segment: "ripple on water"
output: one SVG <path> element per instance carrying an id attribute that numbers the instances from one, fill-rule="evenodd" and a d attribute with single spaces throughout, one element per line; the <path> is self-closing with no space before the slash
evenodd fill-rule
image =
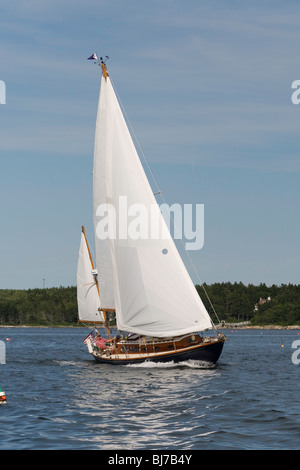
<path id="1" fill-rule="evenodd" d="M 285 336 L 285 350 L 270 331 L 262 335 L 252 332 L 229 333 L 231 339 L 225 345 L 222 356 L 217 366 L 207 368 L 196 362 L 188 362 L 184 364 L 164 363 L 146 363 L 134 366 L 113 366 L 96 364 L 87 354 L 82 341 L 86 334 L 72 329 L 46 329 L 42 331 L 15 329 L 8 334 L 13 338 L 7 348 L 7 364 L 1 368 L 1 385 L 8 397 L 7 405 L 1 407 L 1 417 L 5 426 L 0 431 L 0 446 L 4 449 L 176 449 L 298 449 L 300 437 L 298 395 L 299 370 L 292 363 Z"/>

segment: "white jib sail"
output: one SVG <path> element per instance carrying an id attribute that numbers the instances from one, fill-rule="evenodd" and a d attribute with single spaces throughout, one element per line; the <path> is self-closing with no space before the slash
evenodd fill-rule
<path id="1" fill-rule="evenodd" d="M 104 322 L 102 312 L 99 312 L 100 304 L 100 300 L 98 290 L 93 272 L 93 266 L 92 266 L 85 237 L 83 233 L 81 233 L 81 238 L 78 261 L 77 274 L 77 294 L 78 312 L 79 320 L 89 322 Z"/>
<path id="2" fill-rule="evenodd" d="M 128 208 L 139 207 L 149 214 L 156 211 L 157 219 L 164 234 L 167 229 L 133 143 L 109 77 L 102 77 L 96 132 L 94 175 L 94 211 L 96 234 L 96 246 L 97 268 L 101 273 L 99 281 L 102 300 L 102 284 L 107 288 L 116 311 L 117 325 L 119 329 L 145 335 L 159 337 L 174 336 L 207 329 L 212 327 L 211 320 L 182 261 L 171 237 L 142 237 L 133 240 L 129 235 L 118 237 L 119 217 L 118 208 L 121 200 L 126 200 Z M 116 237 L 109 237 L 105 240 L 100 240 L 97 231 L 97 210 L 103 202 L 112 205 L 116 210 Z"/>

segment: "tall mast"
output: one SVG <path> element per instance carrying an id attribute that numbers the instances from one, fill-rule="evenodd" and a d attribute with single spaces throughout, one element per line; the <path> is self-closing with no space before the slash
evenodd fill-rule
<path id="1" fill-rule="evenodd" d="M 93 62 L 99 65 L 102 69 L 103 75 L 106 80 L 108 76 L 109 76 L 105 62 L 103 58 L 104 57 L 100 57 L 100 59 L 98 55 L 95 51 L 88 59 L 89 60 L 94 60 L 97 62 Z M 109 59 L 109 57 L 107 56 L 105 56 L 105 60 Z"/>
<path id="2" fill-rule="evenodd" d="M 101 57 L 101 66 L 103 75 L 105 79 L 106 80 L 109 75 L 107 71 L 107 68 L 103 60 L 102 59 Z"/>
<path id="3" fill-rule="evenodd" d="M 100 56 L 100 58 L 96 52 L 95 52 L 87 59 L 90 60 L 94 60 L 94 63 L 101 67 L 103 77 L 104 77 L 106 81 L 108 77 L 109 76 L 105 62 L 110 57 L 106 56 L 104 58 Z M 101 309 L 103 316 L 105 320 L 106 327 L 109 334 L 110 336 L 106 314 L 109 312 L 115 312 L 115 309 L 107 308 L 103 309 Z M 97 287 L 99 293 L 99 285 L 97 280 Z"/>

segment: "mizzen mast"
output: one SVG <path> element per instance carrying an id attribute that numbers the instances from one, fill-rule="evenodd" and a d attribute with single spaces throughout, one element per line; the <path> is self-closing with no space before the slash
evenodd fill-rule
<path id="1" fill-rule="evenodd" d="M 82 226 L 82 232 L 84 236 L 86 244 L 92 269 L 92 272 L 95 282 L 99 297 L 100 297 L 99 282 L 98 284 L 97 272 L 95 269 L 92 257 L 90 251 L 89 246 L 86 235 L 84 226 Z M 106 312 L 100 308 L 97 310 L 101 311 L 104 319 L 105 326 L 109 336 L 110 338 L 110 332 L 106 315 Z"/>

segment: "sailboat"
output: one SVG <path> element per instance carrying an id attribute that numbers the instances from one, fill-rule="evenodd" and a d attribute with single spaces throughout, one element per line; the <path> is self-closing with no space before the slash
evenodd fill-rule
<path id="1" fill-rule="evenodd" d="M 95 252 L 95 266 L 92 258 L 84 228 L 82 228 L 77 273 L 77 292 L 79 321 L 88 324 L 93 324 L 94 328 L 84 341 L 89 351 L 97 362 L 113 364 L 132 364 L 146 361 L 175 363 L 192 360 L 215 364 L 219 358 L 226 338 L 218 333 L 190 277 L 170 234 L 142 165 L 128 127 L 104 60 L 95 53 L 88 59 L 95 59 L 102 71 L 95 134 L 93 176 L 93 209 Z M 127 208 L 143 209 L 145 213 L 155 215 L 156 229 L 155 236 L 129 236 L 124 230 L 124 200 Z M 99 334 L 99 326 L 106 329 L 105 337 Z M 214 335 L 207 335 L 210 329 Z M 115 326 L 117 333 L 112 335 Z"/>

